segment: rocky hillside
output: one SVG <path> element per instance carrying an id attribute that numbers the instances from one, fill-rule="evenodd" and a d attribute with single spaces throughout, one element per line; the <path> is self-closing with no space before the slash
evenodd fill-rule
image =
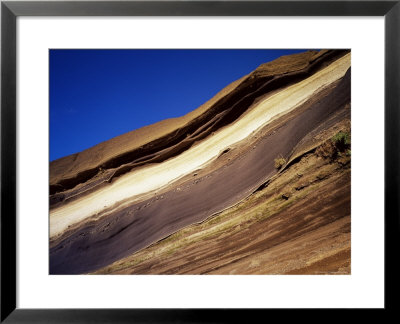
<path id="1" fill-rule="evenodd" d="M 208 273 L 231 274 L 350 273 L 350 166 L 351 152 L 350 113 L 350 52 L 345 50 L 322 50 L 286 56 L 265 64 L 225 88 L 213 98 L 194 111 L 180 118 L 166 120 L 112 139 L 79 153 L 56 160 L 50 164 L 50 274 L 109 273 L 186 273 L 195 274 Z"/>

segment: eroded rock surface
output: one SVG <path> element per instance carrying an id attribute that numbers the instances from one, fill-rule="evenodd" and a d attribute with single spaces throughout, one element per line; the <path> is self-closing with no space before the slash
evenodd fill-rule
<path id="1" fill-rule="evenodd" d="M 181 118 L 167 120 L 115 138 L 84 151 L 55 161 L 50 164 L 50 274 L 75 274 L 92 272 L 98 270 L 103 273 L 247 273 L 307 273 L 327 271 L 345 273 L 350 272 L 350 178 L 349 155 L 342 151 L 343 160 L 328 161 L 325 157 L 317 156 L 316 149 L 325 144 L 337 129 L 350 122 L 350 52 L 342 50 L 325 50 L 320 52 L 312 51 L 283 57 L 262 65 L 253 72 L 228 86 L 201 107 Z M 283 179 L 311 152 L 317 160 L 307 159 L 311 167 L 320 158 L 328 165 L 336 163 L 348 166 L 334 169 L 319 181 L 318 191 L 301 198 L 292 206 L 276 210 L 273 217 L 252 219 L 252 226 L 244 226 L 241 222 L 225 226 L 223 231 L 211 238 L 206 235 L 212 227 L 196 230 L 196 237 L 202 237 L 201 243 L 196 244 L 188 239 L 184 245 L 179 245 L 169 266 L 165 262 L 148 257 L 161 251 L 166 238 L 180 233 L 186 238 L 185 230 L 219 218 L 220 213 L 231 212 L 234 218 L 246 215 L 256 207 L 268 209 L 270 205 L 260 201 L 241 211 L 236 209 L 239 204 L 252 199 L 268 188 L 271 182 Z M 303 169 L 305 182 L 297 183 L 294 190 L 267 194 L 288 204 L 312 183 Z M 294 241 L 309 247 L 296 253 L 305 256 L 302 265 L 291 262 Z M 287 262 L 273 268 L 265 259 L 266 250 Z M 335 236 L 338 230 L 344 233 L 336 245 L 342 248 L 324 250 L 324 244 L 335 245 L 328 239 Z M 285 162 L 277 168 L 274 161 L 279 157 Z M 318 244 L 322 244 L 320 254 L 315 251 Z M 142 262 L 133 262 L 140 253 Z M 251 245 L 247 240 L 250 236 L 255 243 Z M 270 230 L 262 230 L 266 225 Z"/>

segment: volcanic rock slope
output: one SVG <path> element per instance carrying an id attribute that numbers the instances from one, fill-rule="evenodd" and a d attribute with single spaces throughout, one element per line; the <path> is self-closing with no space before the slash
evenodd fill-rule
<path id="1" fill-rule="evenodd" d="M 198 274 L 202 273 L 239 274 L 331 273 L 350 274 L 350 50 L 321 50 L 286 56 L 260 66 L 254 71 L 229 85 L 202 106 L 183 117 L 166 120 L 114 138 L 81 152 L 50 162 L 50 274 L 112 273 L 183 273 Z"/>

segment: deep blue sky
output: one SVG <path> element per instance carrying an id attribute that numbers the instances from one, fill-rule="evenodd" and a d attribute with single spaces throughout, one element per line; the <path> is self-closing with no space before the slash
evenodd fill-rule
<path id="1" fill-rule="evenodd" d="M 222 88 L 258 67 L 261 64 L 272 60 L 280 56 L 305 51 L 303 50 L 50 50 L 49 56 L 50 62 L 50 161 L 81 151 L 108 139 L 163 119 L 181 116 L 193 110 L 215 95 Z"/>

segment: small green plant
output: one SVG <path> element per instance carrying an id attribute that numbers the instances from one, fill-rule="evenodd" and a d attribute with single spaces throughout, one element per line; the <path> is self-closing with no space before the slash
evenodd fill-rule
<path id="1" fill-rule="evenodd" d="M 332 143 L 335 145 L 339 152 L 343 152 L 349 148 L 351 144 L 351 138 L 349 133 L 341 131 L 332 137 Z"/>
<path id="2" fill-rule="evenodd" d="M 276 170 L 277 169 L 281 169 L 286 163 L 286 159 L 281 156 L 280 156 L 274 160 Z"/>
<path id="3" fill-rule="evenodd" d="M 332 137 L 332 141 L 335 143 L 339 142 L 343 142 L 344 144 L 349 145 L 350 143 L 350 134 L 347 132 L 339 131 L 337 134 Z"/>

